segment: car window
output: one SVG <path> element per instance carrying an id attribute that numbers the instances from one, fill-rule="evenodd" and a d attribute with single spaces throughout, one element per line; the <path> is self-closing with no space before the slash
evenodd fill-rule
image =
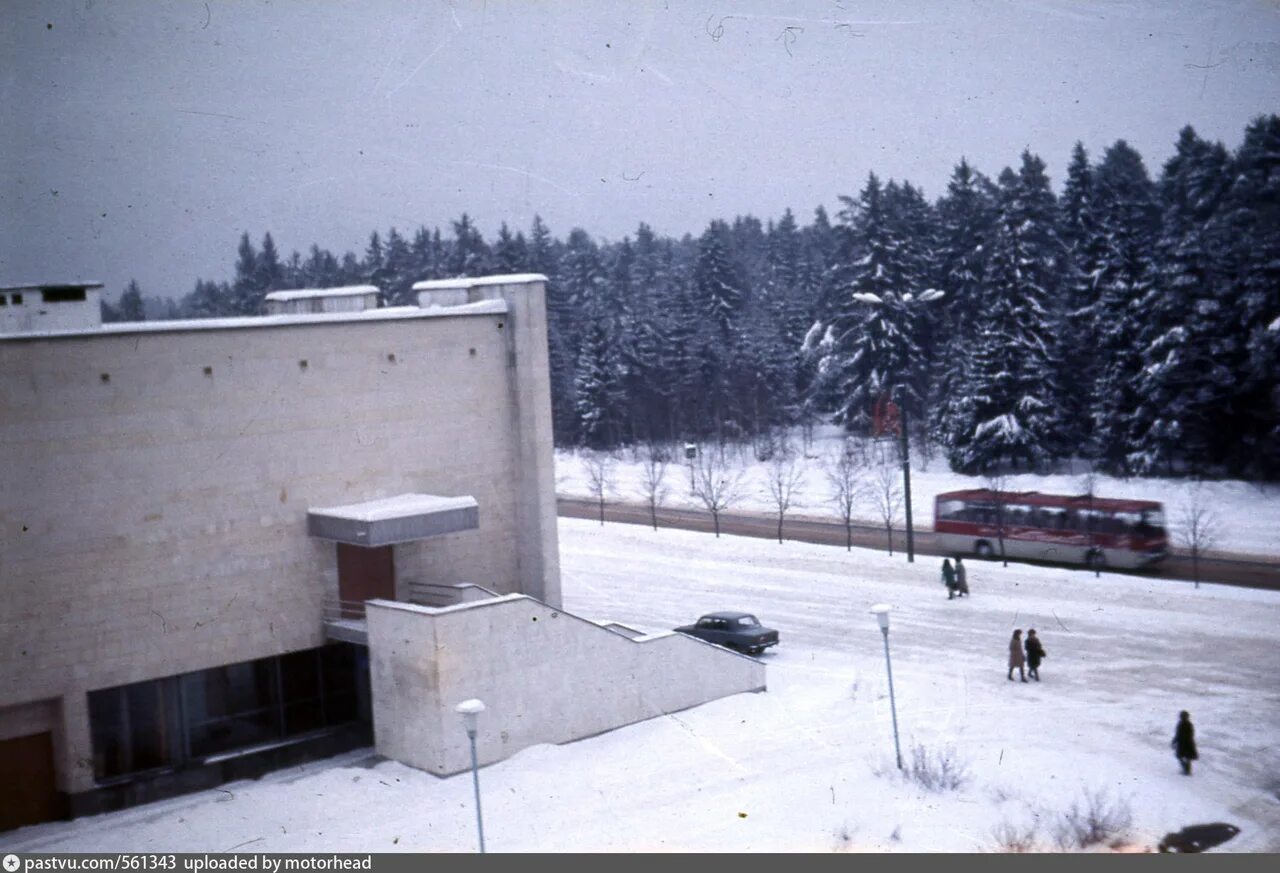
<path id="1" fill-rule="evenodd" d="M 737 624 L 741 627 L 755 627 L 759 626 L 759 622 L 752 616 L 744 616 L 737 619 Z"/>
<path id="2" fill-rule="evenodd" d="M 716 620 L 708 618 L 703 618 L 698 621 L 697 626 L 701 628 L 712 628 L 716 627 Z"/>

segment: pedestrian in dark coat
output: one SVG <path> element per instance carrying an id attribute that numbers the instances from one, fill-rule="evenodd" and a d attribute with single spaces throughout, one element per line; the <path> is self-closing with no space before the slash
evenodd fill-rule
<path id="1" fill-rule="evenodd" d="M 1184 775 L 1191 775 L 1191 761 L 1198 759 L 1194 727 L 1191 722 L 1187 711 L 1181 711 L 1171 744 L 1182 769 Z"/>
<path id="2" fill-rule="evenodd" d="M 960 556 L 957 556 L 955 563 L 955 569 L 956 585 L 957 591 L 960 596 L 969 596 L 969 588 L 967 584 L 967 573 Z"/>
<path id="3" fill-rule="evenodd" d="M 1019 672 L 1022 683 L 1028 682 L 1024 671 L 1025 659 L 1021 634 L 1021 629 L 1015 629 L 1009 644 L 1009 653 L 1007 678 L 1012 681 L 1012 672 L 1016 668 Z"/>
<path id="4" fill-rule="evenodd" d="M 1039 665 L 1046 656 L 1043 646 L 1034 629 L 1029 629 L 1025 642 L 1025 649 L 1028 667 L 1028 674 L 1037 681 L 1040 681 L 1038 670 Z"/>
<path id="5" fill-rule="evenodd" d="M 942 570 L 942 579 L 948 591 L 948 599 L 953 599 L 956 595 L 957 588 L 955 572 L 951 564 L 949 559 L 944 559 Z"/>

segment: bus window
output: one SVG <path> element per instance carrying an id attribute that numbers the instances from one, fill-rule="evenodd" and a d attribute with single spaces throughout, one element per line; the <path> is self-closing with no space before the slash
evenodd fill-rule
<path id="1" fill-rule="evenodd" d="M 957 520 L 961 518 L 965 505 L 962 501 L 954 500 L 948 500 L 939 502 L 937 513 L 939 519 Z"/>
<path id="2" fill-rule="evenodd" d="M 1143 510 L 1138 523 L 1137 531 L 1140 535 L 1147 536 L 1154 536 L 1163 534 L 1164 530 L 1164 515 L 1162 510 L 1157 509 L 1155 510 Z"/>

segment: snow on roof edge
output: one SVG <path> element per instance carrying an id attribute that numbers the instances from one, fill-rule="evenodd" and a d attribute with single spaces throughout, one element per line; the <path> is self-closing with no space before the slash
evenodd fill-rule
<path id="1" fill-rule="evenodd" d="M 449 307 L 422 307 L 412 306 L 388 307 L 352 312 L 281 315 L 107 323 L 97 327 L 54 331 L 27 331 L 0 333 L 0 341 L 47 339 L 143 333 L 180 332 L 206 330 L 281 327 L 363 321 L 384 321 L 461 316 L 503 315 L 510 311 L 505 300 L 486 300 Z"/>
<path id="2" fill-rule="evenodd" d="M 265 295 L 265 300 L 281 302 L 300 299 L 323 297 L 359 296 L 379 293 L 379 289 L 372 285 L 355 285 L 353 286 L 340 286 L 328 288 L 315 288 L 287 289 L 270 292 Z"/>
<path id="3" fill-rule="evenodd" d="M 414 283 L 412 287 L 412 291 L 458 289 L 476 287 L 517 284 L 522 284 L 539 281 L 544 283 L 548 281 L 545 275 L 538 273 L 524 273 L 520 274 L 495 275 L 480 277 L 461 277 L 449 279 L 433 280 L 426 280 Z"/>

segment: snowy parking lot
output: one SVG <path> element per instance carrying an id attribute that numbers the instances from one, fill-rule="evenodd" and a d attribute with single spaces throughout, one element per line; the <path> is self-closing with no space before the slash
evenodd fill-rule
<path id="1" fill-rule="evenodd" d="M 612 619 L 647 630 L 670 628 L 717 609 L 751 610 L 783 637 L 766 655 L 769 691 L 732 697 L 563 746 L 536 746 L 481 771 L 486 835 L 489 851 L 999 851 L 999 834 L 1020 833 L 1039 848 L 1054 849 L 1063 814 L 1090 794 L 1133 821 L 1120 842 L 1133 851 L 1154 847 L 1163 834 L 1191 825 L 1227 821 L 1241 832 L 1215 851 L 1280 851 L 1280 594 L 1073 570 L 970 562 L 971 598 L 948 601 L 933 558 L 908 565 L 903 557 L 863 551 L 560 519 L 564 608 L 587 618 Z M 469 774 L 442 779 L 373 757 L 368 750 L 120 813 L 27 828 L 0 836 L 0 848 L 15 851 L 473 851 L 476 841 Z M 890 639 L 903 751 L 948 756 L 966 778 L 956 790 L 930 791 L 896 773 L 883 646 L 870 606 L 883 601 L 893 607 Z M 1007 682 L 1005 661 L 1012 629 L 1036 627 L 1048 652 L 1039 683 Z M 1201 755 L 1191 778 L 1181 775 L 1169 744 L 1179 709 L 1191 711 Z"/>

